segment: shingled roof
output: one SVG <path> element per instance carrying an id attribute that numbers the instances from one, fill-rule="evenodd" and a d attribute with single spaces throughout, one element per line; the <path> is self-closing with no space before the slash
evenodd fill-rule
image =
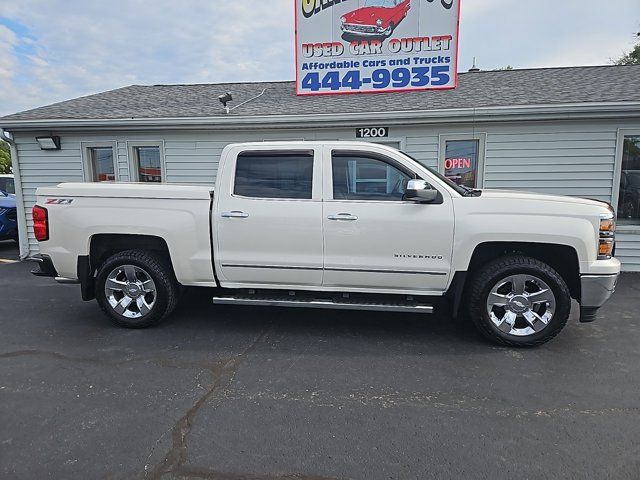
<path id="1" fill-rule="evenodd" d="M 339 114 L 378 111 L 419 111 L 507 106 L 523 106 L 615 102 L 640 102 L 640 65 L 529 69 L 460 73 L 459 86 L 456 90 L 410 92 L 403 94 L 295 96 L 295 82 L 275 82 L 131 86 L 71 100 L 2 117 L 0 123 L 24 120 L 141 119 L 220 117 L 225 115 L 217 96 L 230 91 L 235 99 L 229 106 L 236 105 L 259 94 L 265 89 L 265 95 L 234 110 L 232 116 L 270 116 L 327 113 Z"/>

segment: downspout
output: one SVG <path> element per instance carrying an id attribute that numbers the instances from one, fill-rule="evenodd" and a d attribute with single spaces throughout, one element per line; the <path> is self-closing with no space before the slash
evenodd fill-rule
<path id="1" fill-rule="evenodd" d="M 27 230 L 26 213 L 22 188 L 17 147 L 12 135 L 7 135 L 7 132 L 0 128 L 0 134 L 3 140 L 9 142 L 11 155 L 16 197 L 17 215 L 19 239 L 20 259 L 25 260 L 29 255 L 29 250 Z"/>

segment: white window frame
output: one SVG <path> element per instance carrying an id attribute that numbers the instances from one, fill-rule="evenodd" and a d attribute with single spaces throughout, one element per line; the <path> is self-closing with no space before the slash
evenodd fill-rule
<path id="1" fill-rule="evenodd" d="M 95 183 L 94 178 L 94 171 L 92 161 L 91 150 L 95 148 L 112 148 L 112 154 L 114 173 L 114 181 L 117 182 L 120 180 L 117 161 L 118 151 L 116 141 L 101 141 L 99 142 L 81 142 L 82 159 L 83 177 L 85 182 Z"/>
<path id="2" fill-rule="evenodd" d="M 136 150 L 136 148 L 147 147 L 155 147 L 159 148 L 160 155 L 161 177 L 161 183 L 167 183 L 166 173 L 165 150 L 165 144 L 164 140 L 136 140 L 134 141 L 127 141 L 127 148 L 128 162 L 131 182 L 135 183 L 139 183 L 139 168 Z"/>
<path id="3" fill-rule="evenodd" d="M 479 141 L 478 154 L 478 165 L 476 178 L 477 182 L 476 188 L 484 188 L 485 179 L 484 177 L 486 153 L 487 134 L 483 132 L 476 132 L 472 133 L 462 133 L 440 134 L 439 139 L 438 170 L 443 176 L 445 174 L 446 141 L 471 140 L 475 140 Z"/>
<path id="4" fill-rule="evenodd" d="M 622 165 L 624 145 L 624 138 L 628 136 L 640 136 L 640 129 L 628 128 L 619 128 L 617 131 L 617 136 L 615 160 L 612 199 L 611 205 L 613 206 L 617 218 L 620 192 L 620 184 L 622 172 Z M 616 229 L 621 232 L 627 232 L 640 233 L 640 224 L 634 225 L 618 225 Z"/>

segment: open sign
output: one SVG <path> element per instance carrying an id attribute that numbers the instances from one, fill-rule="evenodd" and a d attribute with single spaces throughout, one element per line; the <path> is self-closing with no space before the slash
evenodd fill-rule
<path id="1" fill-rule="evenodd" d="M 462 169 L 472 169 L 472 160 L 468 158 L 453 158 L 445 160 L 445 170 Z"/>

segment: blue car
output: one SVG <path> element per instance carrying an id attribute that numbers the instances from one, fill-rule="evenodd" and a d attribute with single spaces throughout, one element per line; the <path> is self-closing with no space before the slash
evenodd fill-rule
<path id="1" fill-rule="evenodd" d="M 18 240 L 17 211 L 16 208 L 16 199 L 14 195 L 10 195 L 0 190 L 0 240 L 7 240 L 11 239 L 17 242 Z"/>

